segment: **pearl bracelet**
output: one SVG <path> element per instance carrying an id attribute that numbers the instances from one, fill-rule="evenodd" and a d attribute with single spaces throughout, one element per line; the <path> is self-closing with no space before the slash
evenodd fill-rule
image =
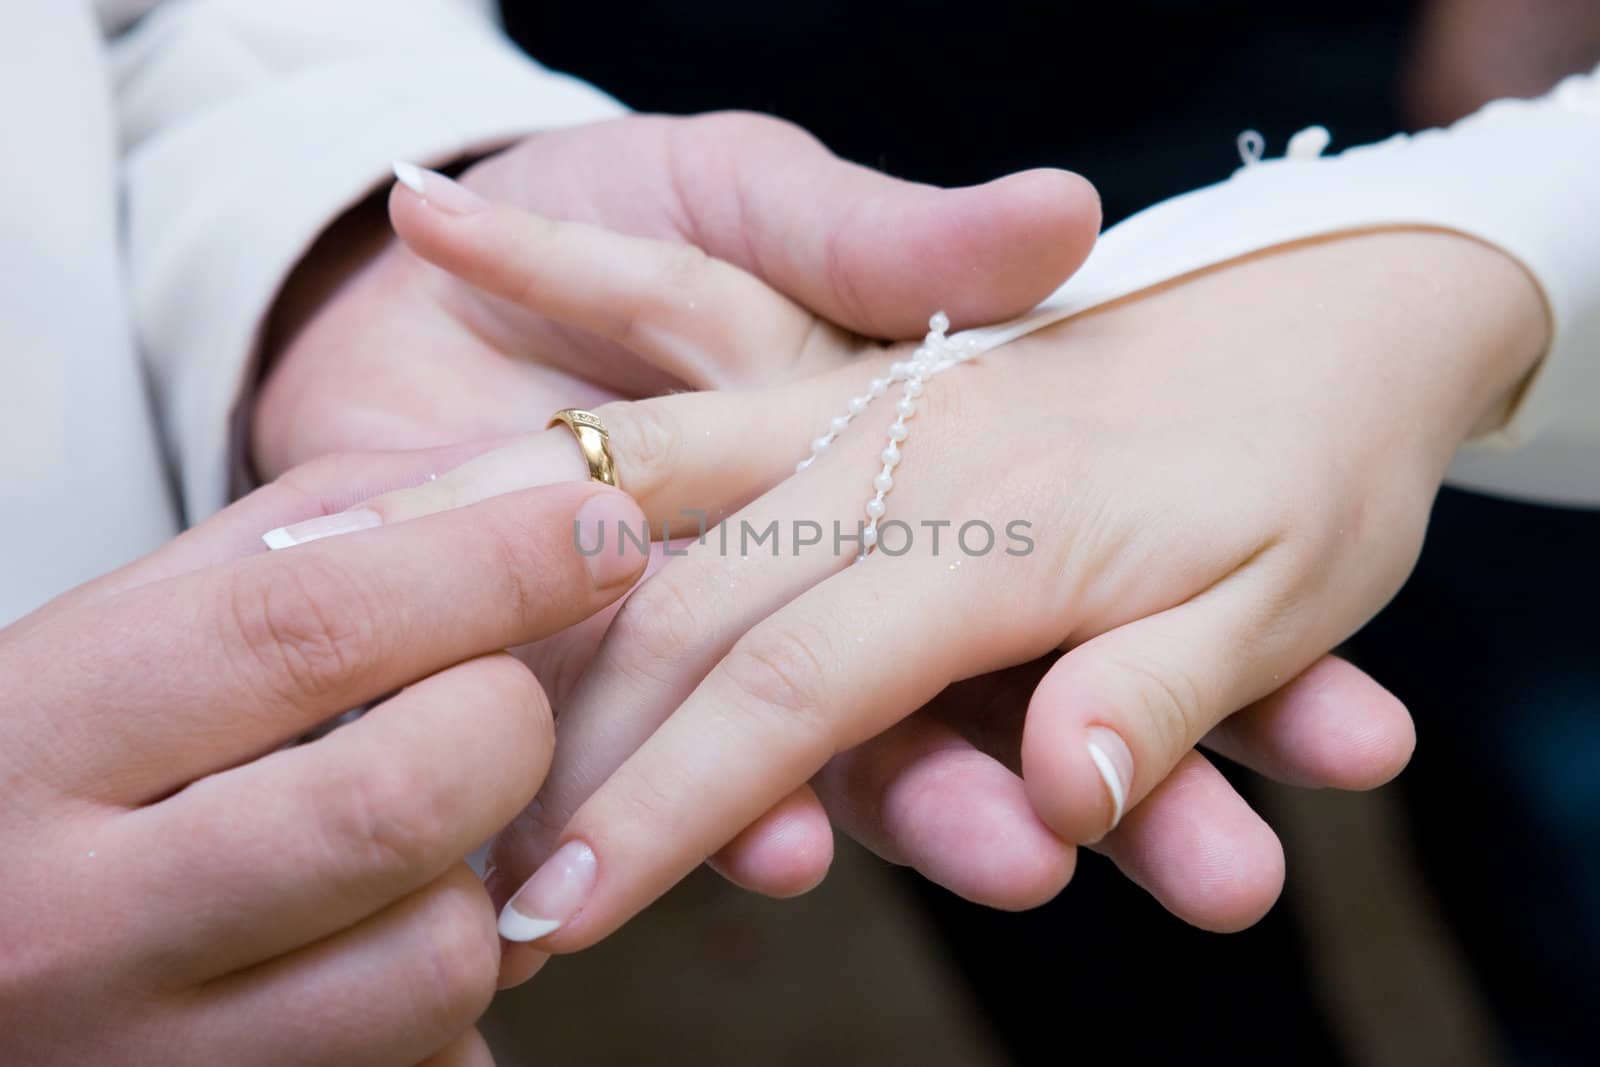
<path id="1" fill-rule="evenodd" d="M 894 485 L 893 471 L 902 459 L 901 446 L 909 434 L 907 423 L 916 413 L 918 397 L 922 395 L 927 379 L 982 353 L 987 348 L 971 335 L 952 339 L 947 336 L 950 323 L 946 314 L 941 311 L 930 318 L 929 332 L 910 360 L 893 363 L 887 378 L 873 378 L 864 394 L 851 398 L 846 412 L 832 420 L 826 432 L 811 442 L 811 454 L 796 465 L 797 473 L 809 467 L 843 431 L 895 382 L 904 382 L 902 395 L 896 406 L 897 415 L 887 432 L 888 443 L 881 454 L 882 468 L 873 481 L 874 494 L 864 506 L 868 521 L 862 532 L 862 547 L 856 562 L 865 558 L 878 541 L 878 525 L 886 510 L 885 498 Z"/>

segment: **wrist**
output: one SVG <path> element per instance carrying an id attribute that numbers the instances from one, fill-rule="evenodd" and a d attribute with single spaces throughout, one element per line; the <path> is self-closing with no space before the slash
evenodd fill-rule
<path id="1" fill-rule="evenodd" d="M 1122 323 L 1123 346 L 1134 347 L 1136 357 L 1166 352 L 1183 361 L 1211 360 L 1218 403 L 1233 404 L 1242 393 L 1319 419 L 1345 446 L 1373 457 L 1416 455 L 1438 479 L 1461 443 L 1502 424 L 1549 340 L 1548 316 L 1540 290 L 1516 260 L 1476 239 L 1445 231 L 1412 229 L 1363 232 L 1278 247 L 1185 278 L 1105 310 L 1105 319 Z"/>
<path id="2" fill-rule="evenodd" d="M 336 220 L 323 232 L 286 281 L 268 317 L 263 335 L 254 389 L 247 402 L 243 436 L 248 452 L 246 463 L 258 476 L 264 471 L 277 471 L 292 466 L 288 413 L 294 410 L 301 359 L 296 356 L 304 349 L 307 359 L 315 355 L 305 343 L 320 319 L 336 301 L 399 246 L 388 223 L 382 194 L 375 193 Z"/>
<path id="3" fill-rule="evenodd" d="M 1392 255 L 1401 266 L 1401 283 L 1389 299 L 1389 307 L 1405 316 L 1404 332 L 1421 335 L 1425 361 L 1439 377 L 1438 391 L 1448 404 L 1451 451 L 1468 438 L 1490 433 L 1504 425 L 1551 338 L 1549 313 L 1540 289 L 1520 262 L 1491 245 L 1465 235 L 1441 231 L 1396 231 L 1368 236 L 1367 240 L 1385 239 L 1382 248 L 1375 244 L 1362 253 Z"/>

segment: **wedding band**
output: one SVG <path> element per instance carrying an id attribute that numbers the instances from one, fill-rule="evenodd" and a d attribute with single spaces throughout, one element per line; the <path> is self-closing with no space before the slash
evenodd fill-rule
<path id="1" fill-rule="evenodd" d="M 609 436 L 602 421 L 592 412 L 581 409 L 569 408 L 556 412 L 547 425 L 547 429 L 560 424 L 566 426 L 576 440 L 588 466 L 590 480 L 614 487 L 619 487 L 615 461 L 609 446 Z"/>

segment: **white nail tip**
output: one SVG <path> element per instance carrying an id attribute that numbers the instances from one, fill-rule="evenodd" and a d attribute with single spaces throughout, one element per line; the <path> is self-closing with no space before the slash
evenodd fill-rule
<path id="1" fill-rule="evenodd" d="M 262 539 L 269 550 L 275 551 L 291 547 L 297 543 L 287 528 L 278 528 L 269 531 L 262 535 Z"/>
<path id="2" fill-rule="evenodd" d="M 1113 762 L 1100 746 L 1091 741 L 1086 746 L 1091 759 L 1095 764 L 1104 782 L 1113 802 L 1113 815 L 1109 829 L 1113 829 L 1119 824 L 1124 812 L 1125 794 L 1123 785 Z"/>
<path id="3" fill-rule="evenodd" d="M 357 532 L 379 526 L 382 521 L 380 514 L 368 509 L 356 509 L 316 518 L 271 530 L 261 536 L 268 548 L 275 551 L 330 537 Z"/>
<path id="4" fill-rule="evenodd" d="M 424 171 L 417 165 L 402 161 L 396 161 L 393 165 L 393 172 L 398 181 L 413 192 L 420 196 L 424 195 Z"/>
<path id="5" fill-rule="evenodd" d="M 503 939 L 513 942 L 527 942 L 537 940 L 559 929 L 561 922 L 554 920 L 529 917 L 516 910 L 508 903 L 501 911 L 498 922 L 498 932 Z"/>

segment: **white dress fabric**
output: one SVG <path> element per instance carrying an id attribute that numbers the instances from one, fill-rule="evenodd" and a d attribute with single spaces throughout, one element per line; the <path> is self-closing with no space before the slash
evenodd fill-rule
<path id="1" fill-rule="evenodd" d="M 484 0 L 66 0 L 0 0 L 0 267 L 0 444 L 7 459 L 0 477 L 0 625 L 64 590 L 135 558 L 227 503 L 231 414 L 247 380 L 260 326 L 284 278 L 325 226 L 385 180 L 394 158 L 442 162 L 540 130 L 616 116 L 622 107 L 583 83 L 541 69 L 504 38 Z"/>
<path id="2" fill-rule="evenodd" d="M 1012 323 L 968 333 L 990 347 L 1077 313 L 1201 269 L 1297 240 L 1388 226 L 1422 226 L 1457 231 L 1497 247 L 1522 263 L 1542 289 L 1552 319 L 1552 341 L 1504 428 L 1463 447 L 1450 474 L 1451 484 L 1540 503 L 1600 506 L 1600 76 L 1600 71 L 1568 78 L 1540 100 L 1499 100 L 1452 126 L 1322 156 L 1323 131 L 1303 130 L 1280 160 L 1248 161 L 1228 180 L 1155 205 L 1105 232 L 1082 269 L 1032 313 Z"/>

